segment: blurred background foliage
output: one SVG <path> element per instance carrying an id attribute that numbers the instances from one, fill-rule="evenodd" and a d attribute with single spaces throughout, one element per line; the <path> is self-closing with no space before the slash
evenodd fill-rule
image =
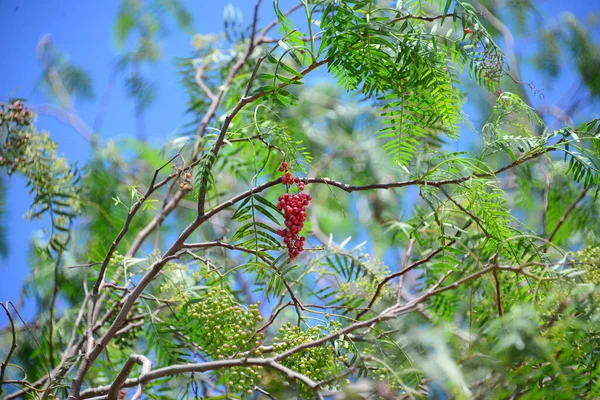
<path id="1" fill-rule="evenodd" d="M 389 323 L 389 333 L 377 332 L 351 345 L 367 355 L 358 375 L 370 378 L 344 387 L 340 398 L 397 398 L 399 392 L 421 398 L 542 399 L 600 398 L 599 264 L 600 231 L 597 192 L 568 176 L 569 161 L 553 155 L 504 173 L 497 188 L 477 178 L 452 195 L 471 205 L 499 204 L 499 211 L 484 220 L 509 243 L 514 233 L 509 227 L 522 224 L 522 231 L 550 238 L 555 247 L 525 236 L 514 247 L 534 253 L 528 262 L 554 261 L 553 267 L 537 271 L 549 279 L 531 283 L 527 277 L 500 275 L 504 315 L 496 314 L 496 283 L 489 276 L 430 298 L 422 309 Z M 66 347 L 83 296 L 82 285 L 94 283 L 102 260 L 136 199 L 144 192 L 156 168 L 181 150 L 173 165 L 178 169 L 215 140 L 211 129 L 195 144 L 196 131 L 211 100 L 206 91 L 215 93 L 245 47 L 252 21 L 232 5 L 225 8 L 223 34 L 193 33 L 198 6 L 188 8 L 177 0 L 123 0 L 115 19 L 114 34 L 121 53 L 114 64 L 111 81 L 124 86 L 134 105 L 136 137 L 112 139 L 102 135 L 102 115 L 90 126 L 79 119 L 77 105 L 85 101 L 105 101 L 92 90 L 93 77 L 85 72 L 85 60 L 72 60 L 46 36 L 36 49 L 43 71 L 40 84 L 55 108 L 49 109 L 88 138 L 93 153 L 82 171 L 57 156 L 50 137 L 37 134 L 32 121 L 14 128 L 37 138 L 28 151 L 47 154 L 47 162 L 15 169 L 34 183 L 32 212 L 52 219 L 53 231 L 32 235 L 29 254 L 30 275 L 23 287 L 23 297 L 36 299 L 37 314 L 21 329 L 15 357 L 31 383 L 45 376 L 60 357 L 57 350 Z M 242 111 L 234 120 L 214 170 L 208 198 L 209 207 L 274 175 L 284 156 L 308 177 L 325 177 L 358 185 L 393 182 L 424 173 L 443 161 L 444 151 L 471 152 L 474 166 L 478 155 L 489 152 L 494 169 L 511 162 L 516 154 L 535 147 L 536 137 L 598 117 L 600 55 L 597 10 L 583 22 L 571 14 L 547 15 L 540 1 L 468 1 L 484 28 L 505 52 L 508 73 L 492 92 L 462 79 L 466 117 L 459 108 L 460 96 L 450 97 L 455 106 L 449 126 L 460 119 L 456 134 L 432 135 L 424 132 L 406 168 L 399 167 L 376 133 L 384 127 L 380 116 L 391 104 L 363 96 L 368 90 L 345 92 L 329 77 L 292 86 L 283 98 L 268 97 L 260 106 Z M 360 306 L 383 277 L 402 268 L 407 248 L 414 246 L 411 261 L 427 256 L 443 240 L 455 240 L 466 221 L 441 195 L 413 189 L 343 193 L 320 184 L 309 188 L 313 199 L 306 228 L 312 249 L 302 264 L 284 272 L 296 283 L 297 294 L 344 307 Z M 215 284 L 204 271 L 215 263 L 228 272 L 220 282 L 239 303 L 250 304 L 267 299 L 263 311 L 275 308 L 282 283 L 237 253 L 212 248 L 204 260 L 171 265 L 153 285 L 130 322 L 136 326 L 111 346 L 90 373 L 89 385 L 109 384 L 133 349 L 154 357 L 159 367 L 175 360 L 197 361 L 210 356 L 184 347 L 196 330 L 182 321 L 186 300 L 204 298 L 206 288 Z M 135 235 L 125 236 L 107 276 L 120 287 L 136 281 L 155 259 L 154 250 L 165 248 L 196 215 L 196 191 L 185 194 L 176 210 L 138 251 L 130 252 Z M 159 148 L 147 142 L 143 116 L 160 94 L 147 68 L 154 63 L 176 63 L 180 74 L 169 78 L 184 87 L 188 99 L 179 100 L 189 122 Z M 404 278 L 407 298 L 436 282 L 445 269 L 463 267 L 462 274 L 480 267 L 473 257 L 491 256 L 482 235 L 465 238 L 462 249 L 452 249 Z M 148 392 L 155 398 L 179 398 L 202 389 L 205 396 L 219 396 L 224 377 L 213 388 L 200 377 L 180 377 L 168 383 L 155 383 Z M 229 240 L 241 226 L 229 209 L 194 233 L 192 241 Z M 130 232 L 140 232 L 178 191 L 177 182 L 158 194 L 131 222 Z M 173 60 L 163 58 L 159 40 L 178 28 L 189 33 L 192 51 Z M 220 110 L 224 115 L 240 99 L 257 58 L 242 69 L 227 91 Z M 0 258 L 10 251 L 5 240 L 11 228 L 3 223 L 7 178 L 0 176 Z M 268 376 L 266 388 L 277 398 L 289 398 L 294 391 Z M 417 1 L 404 5 L 423 15 L 439 12 L 435 4 Z M 266 69 L 257 86 L 268 85 L 281 64 L 265 61 Z M 500 90 L 519 94 L 524 103 L 497 102 Z M 123 292 L 116 289 L 106 298 L 105 309 L 115 308 Z M 381 310 L 393 303 L 395 294 L 383 292 L 376 308 Z M 424 22 L 418 29 L 445 31 L 449 25 Z M 461 164 L 437 177 L 454 176 L 469 169 Z M 435 225 L 433 209 L 440 211 L 448 231 Z M 2 329 L 2 358 L 10 340 L 10 329 Z M 294 320 L 296 311 L 288 307 L 281 312 L 282 320 Z M 544 98 L 555 92 L 565 92 L 557 102 L 549 105 Z M 273 202 L 278 193 L 275 188 L 260 195 Z M 342 322 L 356 317 L 342 310 L 337 315 Z M 314 313 L 311 317 L 325 322 L 331 315 Z M 288 56 L 283 62 L 294 68 L 299 62 Z M 54 206 L 65 218 L 49 215 Z M 48 176 L 36 178 L 35 166 Z M 274 327 L 290 334 L 279 321 Z M 260 222 L 271 223 L 266 215 L 260 215 Z M 482 141 L 479 131 L 492 135 Z M 310 286 L 324 289 L 315 295 Z M 562 223 L 568 206 L 574 207 Z M 64 381 L 53 383 L 61 390 Z"/>

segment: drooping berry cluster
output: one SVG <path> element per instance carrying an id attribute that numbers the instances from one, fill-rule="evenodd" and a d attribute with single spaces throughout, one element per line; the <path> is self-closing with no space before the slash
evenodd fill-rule
<path id="1" fill-rule="evenodd" d="M 297 184 L 299 192 L 295 194 L 291 194 L 287 192 L 278 198 L 279 202 L 277 205 L 278 210 L 283 212 L 286 229 L 278 230 L 276 233 L 283 237 L 283 243 L 287 246 L 289 257 L 292 259 L 298 256 L 304 247 L 306 237 L 297 235 L 303 228 L 306 217 L 306 207 L 313 198 L 309 195 L 303 192 L 305 184 L 297 177 L 293 177 L 288 168 L 288 162 L 283 162 L 279 169 L 281 172 L 286 171 L 282 178 L 282 183 L 285 185 Z"/>

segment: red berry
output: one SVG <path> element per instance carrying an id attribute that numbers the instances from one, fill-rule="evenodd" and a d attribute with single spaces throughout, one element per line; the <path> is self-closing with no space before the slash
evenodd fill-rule
<path id="1" fill-rule="evenodd" d="M 278 210 L 282 211 L 284 216 L 284 223 L 287 229 L 276 232 L 284 238 L 283 242 L 286 246 L 288 250 L 288 254 L 290 258 L 296 258 L 304 248 L 305 238 L 298 235 L 302 229 L 307 216 L 305 208 L 309 203 L 310 196 L 304 193 L 299 192 L 294 194 L 285 193 L 278 198 L 279 201 L 277 206 Z M 282 181 L 290 184 L 295 182 L 299 183 L 299 188 L 304 187 L 305 183 L 298 179 L 286 174 L 282 177 Z"/>
<path id="2" fill-rule="evenodd" d="M 282 161 L 281 167 L 285 169 L 286 168 L 288 167 L 288 164 L 285 160 L 283 163 Z"/>
<path id="3" fill-rule="evenodd" d="M 464 29 L 464 32 L 467 34 L 469 34 L 473 31 L 468 27 Z"/>

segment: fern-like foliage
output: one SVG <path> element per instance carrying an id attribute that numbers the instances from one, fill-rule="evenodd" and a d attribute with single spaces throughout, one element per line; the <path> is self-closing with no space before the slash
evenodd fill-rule
<path id="1" fill-rule="evenodd" d="M 504 57 L 483 29 L 479 30 L 472 44 L 463 46 L 438 35 L 419 18 L 423 14 L 421 2 L 406 4 L 400 9 L 389 9 L 377 7 L 371 0 L 340 2 L 325 2 L 321 24 L 323 31 L 321 51 L 329 61 L 328 68 L 346 90 L 359 90 L 367 97 L 377 97 L 382 104 L 381 113 L 385 127 L 379 131 L 379 137 L 386 140 L 384 147 L 398 164 L 405 166 L 411 161 L 419 149 L 424 138 L 444 133 L 448 138 L 456 138 L 458 134 L 458 123 L 463 120 L 461 109 L 463 96 L 456 86 L 458 80 L 457 73 L 468 63 L 476 81 L 493 89 L 500 76 Z M 466 24 L 476 21 L 476 16 L 469 7 L 458 3 L 452 16 L 461 16 Z M 442 12 L 447 12 L 449 1 Z"/>
<path id="2" fill-rule="evenodd" d="M 274 228 L 282 225 L 280 214 L 275 205 L 265 198 L 255 193 L 242 202 L 232 217 L 232 219 L 242 224 L 237 230 L 230 240 L 237 245 L 254 250 L 261 250 L 260 254 L 270 261 L 274 258 L 265 251 L 281 247 L 280 239 L 277 236 L 276 232 L 278 228 Z"/>
<path id="3" fill-rule="evenodd" d="M 563 141 L 564 145 L 561 149 L 564 153 L 565 162 L 568 158 L 569 166 L 567 173 L 572 175 L 574 180 L 583 184 L 584 188 L 596 187 L 596 192 L 600 191 L 600 119 L 596 119 L 589 122 L 581 124 L 577 129 L 565 129 L 559 132 L 563 135 Z"/>
<path id="4" fill-rule="evenodd" d="M 495 152 L 502 150 L 506 151 L 514 160 L 516 157 L 514 152 L 525 152 L 546 144 L 548 138 L 544 135 L 533 136 L 531 132 L 537 128 L 544 127 L 544 123 L 541 119 L 531 107 L 524 103 L 520 97 L 510 92 L 504 92 L 498 97 L 497 102 L 490 115 L 487 121 L 482 128 L 482 134 L 484 141 L 484 148 L 483 157 Z"/>

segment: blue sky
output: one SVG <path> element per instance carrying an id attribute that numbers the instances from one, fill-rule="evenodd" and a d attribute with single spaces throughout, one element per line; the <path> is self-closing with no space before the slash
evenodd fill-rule
<path id="1" fill-rule="evenodd" d="M 113 23 L 120 3 L 115 0 L 102 1 L 52 0 L 35 1 L 0 0 L 0 101 L 6 101 L 10 95 L 27 98 L 31 105 L 47 104 L 49 100 L 38 86 L 41 75 L 41 67 L 35 55 L 36 44 L 44 34 L 50 34 L 54 43 L 69 54 L 72 62 L 85 70 L 92 76 L 96 97 L 90 101 L 77 103 L 77 109 L 82 118 L 91 126 L 99 110 L 100 99 L 106 88 L 112 64 L 119 53 L 112 34 Z M 159 144 L 187 120 L 184 115 L 185 93 L 178 83 L 173 57 L 186 56 L 191 52 L 190 35 L 173 29 L 162 41 L 163 59 L 159 64 L 145 71 L 158 86 L 158 99 L 146 114 L 146 135 L 151 144 Z M 26 254 L 32 231 L 47 226 L 47 222 L 29 222 L 22 219 L 31 201 L 24 187 L 25 181 L 16 175 L 8 178 L 8 233 L 10 253 L 8 259 L 0 261 L 0 301 L 18 301 L 21 284 L 27 273 Z M 136 135 L 132 101 L 127 99 L 119 81 L 112 93 L 106 119 L 101 132 L 102 137 L 122 137 Z M 37 128 L 48 130 L 59 145 L 59 152 L 71 160 L 83 164 L 89 155 L 89 145 L 71 128 L 62 124 L 51 117 L 39 116 Z M 223 8 L 231 1 L 213 0 L 188 0 L 184 2 L 194 16 L 193 31 L 201 33 L 216 33 L 222 30 Z M 591 12 L 600 12 L 598 1 L 573 1 L 541 0 L 536 2 L 550 21 L 562 11 L 571 11 L 583 20 Z M 553 104 L 574 81 L 575 75 L 565 73 L 556 83 L 553 90 L 545 92 L 544 104 Z M 246 21 L 250 21 L 254 0 L 237 0 L 230 3 L 240 7 Z M 536 44 L 524 38 L 517 41 L 516 52 L 525 56 Z M 261 22 L 270 21 L 274 16 L 270 0 L 264 0 Z M 24 304 L 25 315 L 32 315 L 35 307 L 31 304 Z M 524 69 L 522 78 L 527 81 L 537 78 Z M 282 1 L 283 10 L 296 2 Z"/>

